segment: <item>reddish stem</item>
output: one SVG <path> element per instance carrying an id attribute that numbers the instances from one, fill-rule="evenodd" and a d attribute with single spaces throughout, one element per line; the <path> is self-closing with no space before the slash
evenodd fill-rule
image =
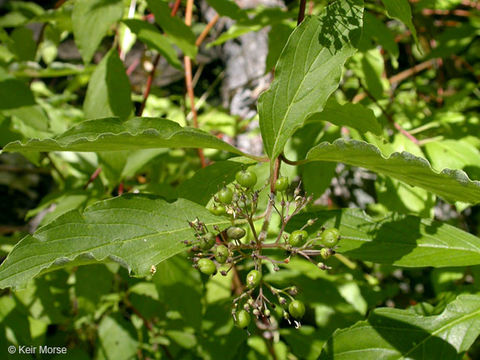
<path id="1" fill-rule="evenodd" d="M 152 68 L 148 76 L 146 86 L 143 97 L 143 100 L 141 105 L 137 113 L 137 116 L 142 116 L 145 107 L 151 90 L 151 88 L 155 74 L 160 58 L 160 54 L 157 54 L 154 59 L 153 63 L 152 64 Z"/>

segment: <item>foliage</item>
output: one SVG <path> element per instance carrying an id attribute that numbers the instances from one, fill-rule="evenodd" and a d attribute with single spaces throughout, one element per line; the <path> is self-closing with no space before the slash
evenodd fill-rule
<path id="1" fill-rule="evenodd" d="M 3 200 L 0 234 L 0 346 L 3 356 L 10 345 L 66 347 L 71 358 L 120 359 L 146 358 L 175 359 L 474 359 L 480 357 L 480 242 L 479 236 L 480 171 L 479 102 L 480 57 L 480 7 L 473 1 L 385 0 L 284 1 L 284 7 L 243 8 L 233 0 L 177 1 L 155 0 L 69 0 L 43 2 L 12 1 L 3 3 L 0 14 L 0 185 Z M 236 72 L 228 71 L 228 52 L 251 32 L 269 35 L 264 54 L 252 54 L 262 63 L 263 79 L 250 79 L 257 88 L 248 90 L 258 109 L 243 117 L 227 108 L 221 79 Z M 264 152 L 254 151 L 261 140 Z M 37 353 L 30 358 L 47 358 Z"/>

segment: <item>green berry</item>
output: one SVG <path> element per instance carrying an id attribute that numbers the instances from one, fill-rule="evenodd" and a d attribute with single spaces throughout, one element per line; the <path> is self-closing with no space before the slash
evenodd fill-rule
<path id="1" fill-rule="evenodd" d="M 288 309 L 291 316 L 296 319 L 301 319 L 305 313 L 305 306 L 302 301 L 297 300 L 293 300 L 289 305 Z"/>
<path id="2" fill-rule="evenodd" d="M 246 232 L 243 228 L 233 226 L 228 228 L 226 233 L 228 238 L 231 239 L 240 239 L 245 236 Z"/>
<path id="3" fill-rule="evenodd" d="M 290 245 L 294 247 L 300 247 L 304 245 L 308 237 L 308 233 L 304 230 L 296 230 L 291 233 L 289 238 L 288 240 Z"/>
<path id="4" fill-rule="evenodd" d="M 216 247 L 215 253 L 215 257 L 218 262 L 222 264 L 225 263 L 229 256 L 229 252 L 227 247 L 224 245 L 220 245 Z"/>
<path id="5" fill-rule="evenodd" d="M 212 260 L 204 258 L 203 258 L 198 261 L 198 269 L 203 273 L 207 275 L 211 275 L 215 273 L 216 272 L 216 268 L 215 264 Z"/>
<path id="6" fill-rule="evenodd" d="M 250 315 L 247 311 L 243 310 L 241 310 L 236 313 L 236 325 L 240 328 L 247 328 L 250 323 L 251 319 Z"/>
<path id="7" fill-rule="evenodd" d="M 225 207 L 220 205 L 217 205 L 210 209 L 210 212 L 215 215 L 220 216 L 218 215 L 222 215 L 226 213 Z"/>
<path id="8" fill-rule="evenodd" d="M 255 270 L 251 270 L 247 275 L 246 280 L 246 284 L 248 288 L 252 289 L 258 286 L 260 283 L 262 279 L 262 275 L 259 271 Z"/>
<path id="9" fill-rule="evenodd" d="M 242 186 L 246 188 L 251 188 L 255 185 L 257 181 L 257 177 L 255 173 L 249 170 L 242 170 L 238 172 L 237 171 L 235 178 L 238 183 Z"/>
<path id="10" fill-rule="evenodd" d="M 332 256 L 334 252 L 332 249 L 328 248 L 321 248 L 320 251 L 320 256 L 325 260 L 326 260 Z"/>
<path id="11" fill-rule="evenodd" d="M 233 198 L 233 192 L 230 188 L 226 187 L 224 187 L 217 193 L 217 197 L 220 202 L 224 204 L 230 204 Z"/>
<path id="12" fill-rule="evenodd" d="M 208 233 L 206 234 L 200 238 L 200 242 L 199 247 L 203 250 L 207 250 L 211 248 L 216 242 L 216 236 L 212 233 Z"/>
<path id="13" fill-rule="evenodd" d="M 325 247 L 331 248 L 337 245 L 340 239 L 340 233 L 338 229 L 334 228 L 329 228 L 324 231 L 321 236 L 321 241 L 322 245 L 327 246 Z"/>
<path id="14" fill-rule="evenodd" d="M 277 179 L 275 183 L 275 190 L 278 191 L 282 192 L 286 190 L 287 189 L 289 184 L 288 182 L 288 178 L 284 177 L 281 177 Z"/>

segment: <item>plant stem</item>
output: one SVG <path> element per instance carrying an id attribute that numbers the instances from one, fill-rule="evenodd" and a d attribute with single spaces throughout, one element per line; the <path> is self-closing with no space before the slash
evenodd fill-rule
<path id="1" fill-rule="evenodd" d="M 304 20 L 305 14 L 306 4 L 306 0 L 300 0 L 299 11 L 298 15 L 297 24 L 298 25 Z"/>
<path id="2" fill-rule="evenodd" d="M 208 34 L 211 29 L 216 23 L 220 17 L 218 13 L 210 20 L 210 21 L 206 26 L 202 32 L 197 39 L 195 43 L 195 44 L 198 48 L 202 43 Z"/>
<path id="3" fill-rule="evenodd" d="M 193 127 L 198 129 L 198 117 L 196 109 L 195 102 L 193 87 L 192 78 L 192 67 L 191 58 L 188 56 L 184 56 L 185 75 L 186 89 L 187 93 L 190 103 L 191 110 L 193 118 Z M 192 20 L 193 4 L 193 0 L 187 0 L 186 10 L 185 15 L 185 23 L 187 26 L 191 26 Z M 199 148 L 197 150 L 200 160 L 202 168 L 206 167 L 206 163 L 203 151 L 203 149 Z"/>
<path id="4" fill-rule="evenodd" d="M 144 110 L 151 90 L 151 88 L 155 74 L 160 58 L 160 54 L 157 54 L 154 59 L 152 64 L 152 68 L 148 76 L 146 86 L 144 93 L 142 102 L 140 107 L 137 113 L 137 116 L 142 116 Z"/>

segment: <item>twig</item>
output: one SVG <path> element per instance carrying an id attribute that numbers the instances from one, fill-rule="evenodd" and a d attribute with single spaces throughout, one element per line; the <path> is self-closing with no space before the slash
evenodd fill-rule
<path id="1" fill-rule="evenodd" d="M 98 167 L 91 176 L 87 182 L 84 187 L 86 190 L 89 185 L 91 183 L 98 177 L 102 170 L 102 168 L 100 167 Z"/>
<path id="2" fill-rule="evenodd" d="M 431 59 L 416 65 L 393 76 L 388 79 L 391 85 L 392 84 L 396 84 L 424 70 L 432 67 L 435 61 L 435 59 Z"/>
<path id="3" fill-rule="evenodd" d="M 155 74 L 160 58 L 160 54 L 157 54 L 154 59 L 154 60 L 152 64 L 152 68 L 148 76 L 145 90 L 143 95 L 143 99 L 140 107 L 137 113 L 137 116 L 142 116 L 144 110 L 151 90 L 151 88 Z"/>
<path id="4" fill-rule="evenodd" d="M 181 3 L 181 0 L 176 0 L 176 1 L 173 7 L 171 12 L 171 16 L 175 16 L 178 10 Z"/>
<path id="5" fill-rule="evenodd" d="M 211 29 L 216 23 L 220 17 L 218 13 L 209 21 L 209 22 L 204 29 L 197 39 L 195 43 L 195 44 L 198 48 L 202 43 L 208 34 Z"/>
<path id="6" fill-rule="evenodd" d="M 280 169 L 281 162 L 279 158 L 276 158 L 274 165 L 273 170 L 270 177 L 270 196 L 267 207 L 264 220 L 261 231 L 258 238 L 260 243 L 266 239 L 273 208 L 273 204 L 275 197 L 275 183 L 278 177 Z"/>
<path id="7" fill-rule="evenodd" d="M 362 83 L 360 79 L 359 78 L 359 82 L 360 86 L 367 95 L 379 108 L 390 123 L 401 133 L 414 143 L 419 145 L 419 140 L 414 136 L 404 129 L 393 119 L 392 115 L 388 113 L 386 109 L 378 103 L 377 99 L 370 93 Z"/>
<path id="8" fill-rule="evenodd" d="M 193 127 L 198 129 L 198 118 L 197 111 L 195 105 L 195 101 L 193 88 L 192 77 L 192 67 L 191 58 L 188 56 L 184 56 L 185 76 L 186 88 L 187 94 L 189 98 L 191 110 L 193 118 Z M 187 0 L 187 3 L 185 15 L 185 23 L 187 26 L 191 26 L 192 20 L 193 4 L 193 0 Z M 206 167 L 206 163 L 203 151 L 203 149 L 199 148 L 197 150 L 200 160 L 202 168 Z"/>
<path id="9" fill-rule="evenodd" d="M 298 15 L 297 24 L 298 25 L 304 20 L 305 14 L 306 4 L 306 0 L 300 0 L 299 11 Z"/>

